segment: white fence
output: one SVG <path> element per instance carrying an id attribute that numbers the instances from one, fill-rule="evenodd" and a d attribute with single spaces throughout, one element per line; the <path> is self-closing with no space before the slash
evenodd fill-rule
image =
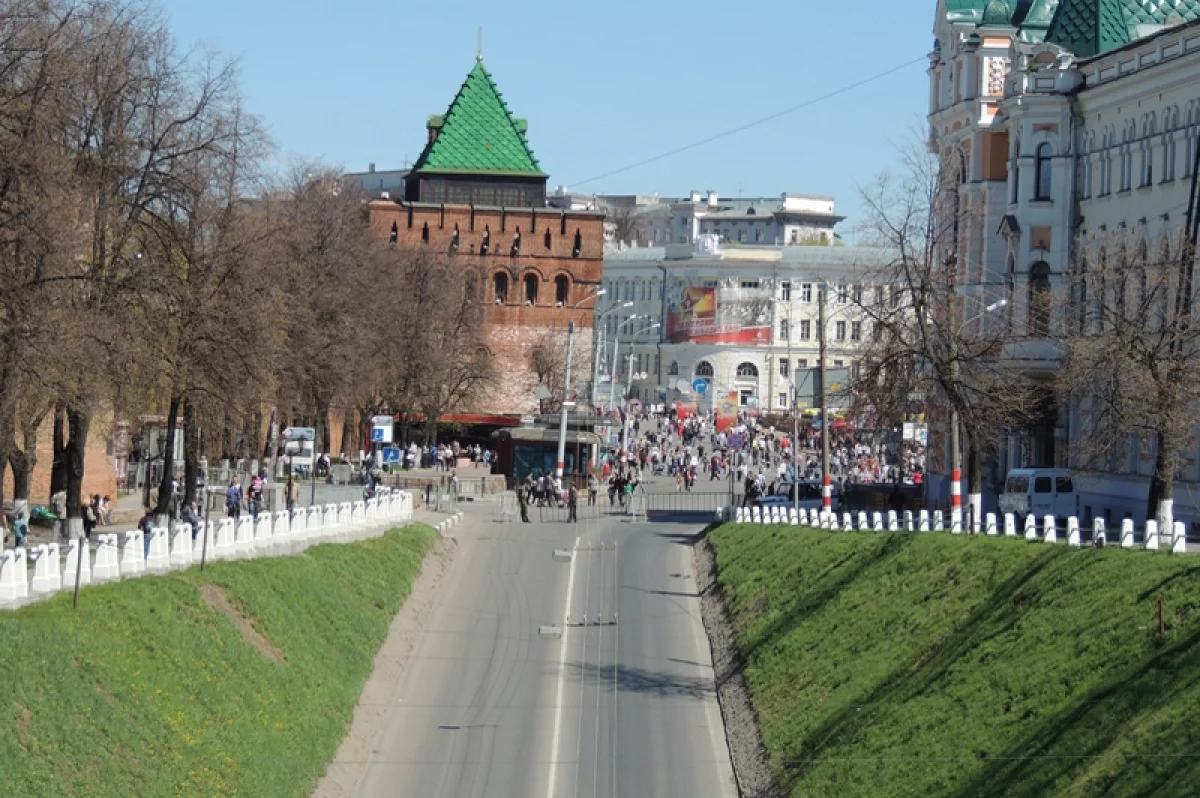
<path id="1" fill-rule="evenodd" d="M 964 533 L 963 516 L 952 511 L 948 522 L 938 510 L 931 515 L 923 509 L 915 518 L 912 512 L 906 510 L 901 517 L 891 510 L 887 514 L 859 512 L 856 519 L 849 513 L 837 514 L 774 505 L 767 507 L 726 507 L 716 510 L 716 520 L 750 524 L 773 524 L 810 526 L 833 531 L 883 532 L 888 531 Z M 1090 530 L 1090 546 L 1116 545 L 1123 549 L 1168 550 L 1173 553 L 1187 553 L 1186 527 L 1183 522 L 1175 522 L 1168 535 L 1160 531 L 1156 520 L 1147 520 L 1139 532 L 1132 519 L 1124 519 L 1119 530 L 1108 530 L 1104 519 L 1095 519 Z M 1014 514 L 1005 514 L 1001 520 L 991 512 L 984 517 L 981 532 L 987 536 L 1022 537 L 1030 542 L 1059 543 L 1061 533 L 1068 547 L 1080 547 L 1084 544 L 1083 532 L 1078 519 L 1074 516 L 1067 518 L 1064 527 L 1054 516 L 1048 515 L 1039 521 L 1034 515 L 1026 516 L 1020 531 Z M 1110 533 L 1116 538 L 1110 541 Z"/>
<path id="2" fill-rule="evenodd" d="M 224 518 L 199 524 L 197 529 L 185 524 L 176 524 L 173 529 L 155 528 L 147 535 L 139 530 L 118 534 L 98 534 L 93 546 L 85 546 L 83 561 L 79 562 L 79 540 L 71 540 L 64 565 L 58 543 L 0 551 L 0 608 L 11 607 L 29 600 L 74 588 L 77 572 L 82 586 L 189 567 L 205 559 L 210 561 L 297 553 L 313 543 L 353 542 L 383 531 L 399 522 L 411 520 L 414 511 L 411 493 L 380 489 L 376 497 L 353 505 L 299 508 L 294 512 L 261 513 L 256 522 L 247 515 L 239 519 Z"/>

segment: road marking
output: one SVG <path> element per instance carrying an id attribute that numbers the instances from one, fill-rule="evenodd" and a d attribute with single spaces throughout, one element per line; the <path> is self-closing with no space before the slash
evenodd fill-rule
<path id="1" fill-rule="evenodd" d="M 611 744 L 612 760 L 612 773 L 611 777 L 612 797 L 617 798 L 617 742 L 619 686 L 618 682 L 619 656 L 619 628 L 614 628 L 613 695 L 612 724 L 612 740 Z M 614 562 L 614 598 L 613 617 L 615 622 L 618 617 L 620 584 L 619 575 L 619 553 L 616 542 L 613 540 Z M 612 539 L 610 528 L 610 540 Z"/>
<path id="2" fill-rule="evenodd" d="M 557 762 L 559 750 L 566 668 L 567 647 L 570 627 L 566 620 L 570 613 L 576 562 L 578 558 L 572 557 L 570 566 L 564 618 L 564 625 L 560 645 L 560 667 L 555 708 L 554 727 L 547 794 L 547 798 L 553 798 L 555 790 Z M 576 537 L 574 550 L 578 550 L 580 537 Z"/>
<path id="3" fill-rule="evenodd" d="M 579 719 L 575 757 L 576 767 L 576 775 L 573 781 L 573 798 L 578 798 L 579 781 L 581 773 L 583 726 L 585 715 L 583 709 L 587 679 L 585 670 L 587 663 L 588 636 L 585 628 L 583 635 L 583 648 L 580 661 L 580 680 Z M 590 601 L 590 577 L 592 569 L 589 561 L 588 572 L 585 581 L 584 624 L 586 627 L 586 615 Z"/>
<path id="4" fill-rule="evenodd" d="M 593 762 L 593 798 L 598 798 L 599 755 L 601 716 L 600 708 L 601 702 L 602 661 L 603 649 L 603 625 L 599 631 L 596 659 L 597 671 L 596 686 L 596 714 L 594 735 L 595 739 Z M 605 556 L 602 551 L 600 563 L 599 619 L 603 619 L 603 602 L 605 591 Z"/>

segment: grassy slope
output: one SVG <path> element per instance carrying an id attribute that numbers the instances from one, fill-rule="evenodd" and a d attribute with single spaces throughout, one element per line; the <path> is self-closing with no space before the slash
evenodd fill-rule
<path id="1" fill-rule="evenodd" d="M 840 534 L 783 527 L 730 525 L 711 534 L 764 741 L 785 794 L 796 796 L 1131 796 L 1200 794 L 1200 559 L 1110 549 L 1077 551 L 1014 540 L 943 535 Z M 1168 631 L 1158 635 L 1158 597 L 1164 599 Z"/>
<path id="2" fill-rule="evenodd" d="M 73 612 L 69 593 L 0 617 L 0 794 L 19 796 L 58 795 L 101 796 L 308 795 L 339 745 L 376 653 L 436 534 L 428 527 L 412 526 L 364 543 L 318 546 L 299 556 L 212 564 L 201 574 L 198 569 L 89 588 L 81 594 L 79 612 Z M 245 640 L 232 621 L 199 598 L 198 584 L 220 585 L 246 617 L 284 654 L 284 664 L 273 664 Z"/>

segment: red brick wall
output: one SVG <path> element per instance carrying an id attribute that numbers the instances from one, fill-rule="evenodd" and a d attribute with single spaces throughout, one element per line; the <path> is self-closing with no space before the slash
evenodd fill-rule
<path id="1" fill-rule="evenodd" d="M 107 446 L 112 430 L 112 416 L 105 415 L 93 419 L 85 451 L 85 469 L 83 483 L 83 495 L 88 496 L 96 494 L 107 495 L 115 498 L 117 494 L 117 476 L 114 459 L 107 455 Z M 31 504 L 49 504 L 50 473 L 53 458 L 52 421 L 48 418 L 39 431 L 37 450 L 37 461 L 31 482 L 30 499 Z M 3 472 L 5 500 L 12 500 L 12 472 L 5 468 Z"/>
<path id="2" fill-rule="evenodd" d="M 603 262 L 603 213 L 562 211 L 551 209 L 508 209 L 377 201 L 369 204 L 370 225 L 375 236 L 387 240 L 395 223 L 399 245 L 426 246 L 439 253 L 449 253 L 456 224 L 460 235 L 456 258 L 484 266 L 485 282 L 481 294 L 488 298 L 488 340 L 503 375 L 500 387 L 472 412 L 496 414 L 519 414 L 537 411 L 536 378 L 530 370 L 530 350 L 547 329 L 565 330 L 569 320 L 576 323 L 574 382 L 590 379 L 591 345 L 595 300 L 582 301 L 600 286 Z M 504 273 L 508 280 L 507 302 L 496 305 L 492 280 L 497 273 Z M 524 282 L 530 274 L 538 279 L 538 302 L 526 306 Z M 555 278 L 562 275 L 569 279 L 567 303 L 557 307 Z M 520 255 L 509 255 L 517 232 L 521 237 Z M 485 257 L 479 254 L 486 232 L 489 238 L 489 252 Z M 580 246 L 578 257 L 573 254 L 578 231 Z M 581 308 L 571 311 L 570 306 L 582 302 Z"/>

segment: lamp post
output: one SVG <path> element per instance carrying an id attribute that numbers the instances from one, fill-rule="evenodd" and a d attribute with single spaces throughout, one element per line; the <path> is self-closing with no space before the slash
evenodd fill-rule
<path id="1" fill-rule="evenodd" d="M 617 325 L 614 335 L 612 357 L 610 367 L 610 381 L 609 410 L 611 410 L 615 403 L 615 390 L 617 371 L 617 358 L 619 346 L 619 336 L 621 327 L 639 318 L 638 314 L 634 314 L 629 317 L 623 322 Z"/>
<path id="2" fill-rule="evenodd" d="M 635 356 L 633 352 L 634 342 L 630 342 L 630 352 L 628 356 L 628 369 L 627 390 L 632 387 L 632 383 L 634 375 L 633 366 Z M 629 415 L 626 411 L 623 427 L 623 433 L 622 437 L 625 450 L 630 452 L 629 439 Z M 641 334 L 660 327 L 660 324 L 654 323 L 635 332 L 631 337 L 635 338 Z"/>
<path id="3" fill-rule="evenodd" d="M 593 377 L 591 389 L 591 404 L 593 409 L 596 407 L 598 395 L 597 388 L 599 377 L 599 364 L 602 344 L 598 343 L 594 348 L 593 367 Z M 602 330 L 601 326 L 598 322 L 610 313 L 618 309 L 630 307 L 634 304 L 631 300 L 623 303 L 616 302 L 606 310 L 596 316 L 597 323 L 594 327 Z M 610 366 L 610 371 L 615 365 Z"/>
<path id="4" fill-rule="evenodd" d="M 556 476 L 561 485 L 564 471 L 565 449 L 569 407 L 575 405 L 568 400 L 570 389 L 571 371 L 575 325 L 572 319 L 568 326 L 568 339 L 564 381 L 564 391 L 561 406 L 560 429 L 557 453 Z M 604 288 L 589 294 L 572 306 L 570 310 L 575 310 L 585 302 L 603 295 L 607 292 Z"/>

